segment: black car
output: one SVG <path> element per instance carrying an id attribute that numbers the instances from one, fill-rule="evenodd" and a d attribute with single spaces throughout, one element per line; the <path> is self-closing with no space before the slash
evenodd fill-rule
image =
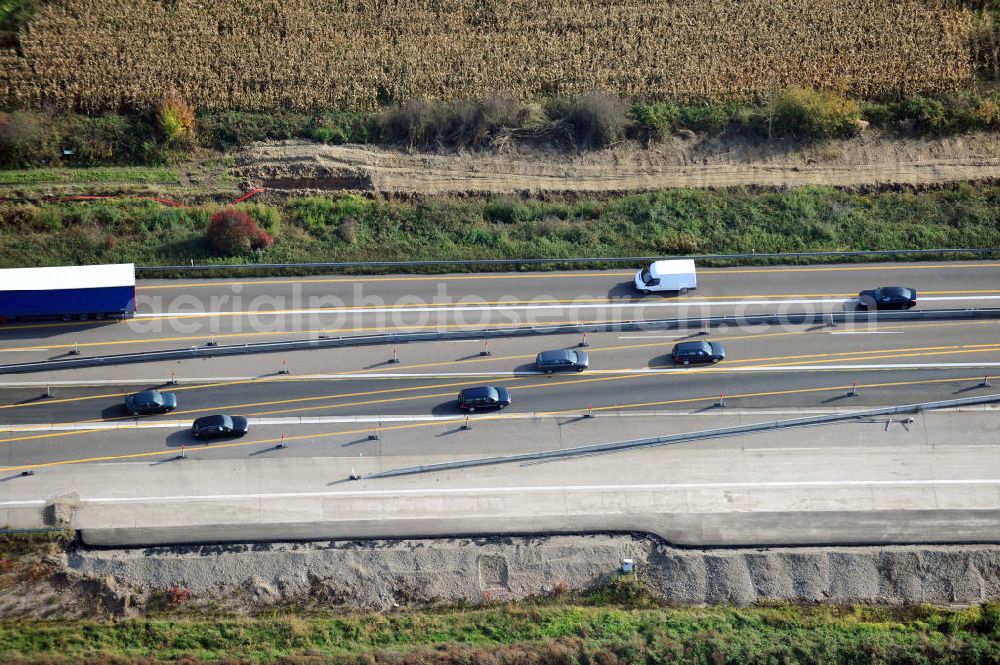
<path id="1" fill-rule="evenodd" d="M 671 355 L 674 364 L 688 365 L 696 363 L 717 363 L 725 358 L 725 350 L 722 344 L 714 342 L 700 341 L 681 342 L 674 345 Z"/>
<path id="2" fill-rule="evenodd" d="M 240 416 L 216 415 L 202 416 L 194 421 L 192 427 L 192 433 L 195 438 L 202 439 L 229 437 L 241 437 L 248 433 L 248 422 L 247 418 Z"/>
<path id="3" fill-rule="evenodd" d="M 478 409 L 503 409 L 511 404 L 511 398 L 508 389 L 504 387 L 484 386 L 485 387 L 468 388 L 461 391 L 458 396 L 457 401 L 458 408 L 472 413 Z"/>
<path id="4" fill-rule="evenodd" d="M 561 350 L 545 351 L 537 354 L 535 365 L 538 370 L 550 374 L 555 371 L 567 371 L 571 370 L 579 372 L 585 370 L 589 365 L 589 357 L 586 352 L 569 349 L 563 349 Z"/>
<path id="5" fill-rule="evenodd" d="M 859 293 L 857 309 L 862 310 L 897 309 L 909 309 L 917 305 L 917 294 L 916 290 L 908 287 L 890 286 L 888 287 L 881 287 L 871 290 L 864 290 Z"/>
<path id="6" fill-rule="evenodd" d="M 125 398 L 125 408 L 129 415 L 166 413 L 176 408 L 177 404 L 176 394 L 169 392 L 162 392 L 155 390 L 149 390 L 130 395 Z"/>

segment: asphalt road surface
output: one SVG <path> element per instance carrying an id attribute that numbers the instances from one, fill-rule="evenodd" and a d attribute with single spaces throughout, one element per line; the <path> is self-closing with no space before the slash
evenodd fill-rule
<path id="1" fill-rule="evenodd" d="M 137 318 L 123 322 L 15 322 L 0 326 L 0 358 L 5 364 L 63 357 L 73 351 L 96 355 L 197 346 L 209 343 L 234 344 L 339 335 L 606 321 L 717 316 L 738 314 L 819 312 L 853 310 L 859 290 L 885 285 L 911 286 L 919 291 L 919 309 L 990 307 L 1000 304 L 1000 261 L 700 269 L 698 290 L 686 296 L 639 295 L 632 285 L 634 270 L 413 276 L 345 277 L 327 276 L 281 279 L 140 281 Z"/>
<path id="2" fill-rule="evenodd" d="M 591 410 L 599 414 L 659 412 L 716 414 L 721 396 L 729 409 L 823 410 L 909 403 L 990 394 L 983 379 L 1000 371 L 1000 321 L 902 322 L 868 327 L 764 326 L 715 334 L 609 333 L 588 336 L 589 370 L 546 376 L 533 369 L 534 354 L 547 348 L 575 347 L 579 336 L 494 340 L 487 357 L 482 343 L 418 343 L 398 348 L 399 363 L 388 363 L 386 347 L 299 352 L 280 359 L 274 355 L 148 364 L 14 377 L 0 385 L 0 459 L 6 467 L 109 457 L 108 461 L 128 461 L 132 453 L 157 453 L 195 443 L 186 429 L 193 418 L 212 413 L 240 414 L 254 419 L 252 432 L 237 447 L 218 446 L 216 455 L 243 457 L 254 442 L 270 448 L 283 435 L 342 443 L 363 440 L 376 427 L 453 430 L 456 422 L 430 420 L 461 417 L 454 400 L 461 388 L 487 384 L 506 385 L 514 398 L 504 417 L 575 417 Z M 718 341 L 725 345 L 728 359 L 716 365 L 675 368 L 667 355 L 674 343 L 686 339 Z M 127 393 L 154 387 L 177 392 L 179 409 L 167 415 L 130 418 L 121 402 Z M 450 437 L 433 437 L 420 448 L 427 454 L 503 453 L 503 444 L 479 445 L 494 421 L 488 416 L 475 436 L 463 440 L 460 449 Z M 177 386 L 163 385 L 172 371 L 179 381 Z M 318 422 L 301 422 L 300 418 L 320 418 Z M 512 451 L 519 441 L 506 441 Z"/>

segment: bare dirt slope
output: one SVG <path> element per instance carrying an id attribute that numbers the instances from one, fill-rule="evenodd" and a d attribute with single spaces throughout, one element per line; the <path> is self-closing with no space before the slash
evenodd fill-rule
<path id="1" fill-rule="evenodd" d="M 993 133 L 967 134 L 943 138 L 902 138 L 869 130 L 857 138 L 814 145 L 797 145 L 789 141 L 759 141 L 736 137 L 678 137 L 650 148 L 627 143 L 609 150 L 574 153 L 519 148 L 497 152 L 410 152 L 355 145 L 331 146 L 299 141 L 258 144 L 238 155 L 236 171 L 249 185 L 296 193 L 339 190 L 403 194 L 460 194 L 572 192 L 590 193 L 644 191 L 661 189 L 747 186 L 784 187 L 804 185 L 828 185 L 846 187 L 869 187 L 901 184 L 923 186 L 955 181 L 984 180 L 1000 177 L 1000 135 Z"/>

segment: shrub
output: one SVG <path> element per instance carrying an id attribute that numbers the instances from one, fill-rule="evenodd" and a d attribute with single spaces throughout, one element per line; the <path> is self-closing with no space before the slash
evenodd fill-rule
<path id="1" fill-rule="evenodd" d="M 420 145 L 425 145 L 430 142 L 431 134 L 431 128 L 434 122 L 435 109 L 431 104 L 422 100 L 414 100 L 403 105 L 390 107 L 382 111 L 376 122 L 379 137 L 381 141 L 391 143 L 405 143 L 411 148 Z"/>
<path id="2" fill-rule="evenodd" d="M 668 103 L 634 103 L 630 110 L 635 122 L 635 129 L 640 137 L 648 141 L 661 141 L 670 136 L 676 127 L 681 113 L 675 105 Z"/>
<path id="3" fill-rule="evenodd" d="M 267 232 L 260 229 L 255 221 L 247 213 L 232 209 L 227 209 L 214 214 L 210 218 L 207 234 L 208 243 L 213 250 L 221 255 L 232 256 L 243 254 L 251 250 L 265 249 L 273 245 L 274 240 Z"/>
<path id="4" fill-rule="evenodd" d="M 792 86 L 783 90 L 772 102 L 771 109 L 773 121 L 772 130 L 803 139 L 822 139 L 851 136 L 857 132 L 861 118 L 861 110 L 858 103 L 832 91 L 815 90 L 796 86 Z"/>
<path id="5" fill-rule="evenodd" d="M 679 124 L 688 129 L 713 134 L 718 134 L 727 130 L 732 121 L 726 108 L 716 105 L 708 105 L 704 106 L 691 106 L 679 108 L 678 119 Z"/>
<path id="6" fill-rule="evenodd" d="M 578 98 L 567 108 L 563 120 L 571 129 L 572 136 L 579 147 L 600 148 L 608 146 L 621 139 L 626 123 L 626 115 L 627 107 L 624 101 L 618 97 L 595 91 Z"/>
<path id="7" fill-rule="evenodd" d="M 59 161 L 58 139 L 52 130 L 48 119 L 41 114 L 28 111 L 16 111 L 8 113 L 0 114 L 0 164 L 17 167 L 25 167 Z"/>
<path id="8" fill-rule="evenodd" d="M 171 144 L 179 144 L 189 141 L 195 137 L 195 112 L 192 106 L 176 93 L 168 93 L 161 101 L 157 110 L 157 122 L 166 143 Z"/>

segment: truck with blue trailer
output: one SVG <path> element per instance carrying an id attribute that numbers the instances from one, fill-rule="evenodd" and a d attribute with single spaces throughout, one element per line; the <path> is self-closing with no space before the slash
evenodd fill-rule
<path id="1" fill-rule="evenodd" d="M 135 264 L 123 264 L 0 269 L 0 321 L 43 319 L 82 320 L 116 318 L 129 318 L 135 314 Z"/>

